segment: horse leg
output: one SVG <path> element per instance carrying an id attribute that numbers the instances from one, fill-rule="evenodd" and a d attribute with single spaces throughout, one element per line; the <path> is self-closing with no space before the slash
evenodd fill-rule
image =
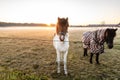
<path id="1" fill-rule="evenodd" d="M 99 53 L 97 53 L 96 56 L 96 63 L 99 64 Z"/>
<path id="2" fill-rule="evenodd" d="M 60 73 L 60 53 L 61 52 L 57 51 L 57 65 L 58 63 L 57 69 L 57 73 Z"/>
<path id="3" fill-rule="evenodd" d="M 67 50 L 64 54 L 64 71 L 66 75 L 68 74 L 67 69 L 67 56 L 68 52 Z"/>
<path id="4" fill-rule="evenodd" d="M 90 62 L 92 65 L 92 61 L 93 53 L 91 53 L 90 58 Z"/>
<path id="5" fill-rule="evenodd" d="M 87 48 L 84 48 L 84 56 L 88 56 L 87 53 Z"/>

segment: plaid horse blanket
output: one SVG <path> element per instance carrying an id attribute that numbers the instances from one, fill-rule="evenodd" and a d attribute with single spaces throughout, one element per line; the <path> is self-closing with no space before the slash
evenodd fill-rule
<path id="1" fill-rule="evenodd" d="M 105 37 L 105 33 L 106 29 L 100 29 L 98 30 L 92 31 L 84 32 L 82 36 L 82 37 L 83 48 L 87 48 L 90 49 L 90 52 L 96 54 L 101 53 L 99 54 L 104 53 L 104 47 Z"/>

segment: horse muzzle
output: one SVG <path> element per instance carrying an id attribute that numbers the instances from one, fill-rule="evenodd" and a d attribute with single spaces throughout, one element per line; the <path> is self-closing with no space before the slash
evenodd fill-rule
<path id="1" fill-rule="evenodd" d="M 64 41 L 65 37 L 64 35 L 60 35 L 59 39 L 60 37 L 60 41 Z"/>
<path id="2" fill-rule="evenodd" d="M 111 49 L 113 48 L 113 45 L 112 44 L 108 44 L 108 48 Z"/>

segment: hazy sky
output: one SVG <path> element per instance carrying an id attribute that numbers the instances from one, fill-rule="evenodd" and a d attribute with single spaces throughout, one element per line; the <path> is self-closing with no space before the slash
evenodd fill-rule
<path id="1" fill-rule="evenodd" d="M 106 22 L 104 23 L 119 23 L 120 21 L 120 0 L 0 0 L 0 21 L 15 22 L 25 22 L 32 23 L 30 22 L 41 23 L 56 23 L 57 19 L 57 17 L 68 17 L 69 19 L 69 23 L 72 24 L 93 24 L 100 23 L 104 21 Z"/>

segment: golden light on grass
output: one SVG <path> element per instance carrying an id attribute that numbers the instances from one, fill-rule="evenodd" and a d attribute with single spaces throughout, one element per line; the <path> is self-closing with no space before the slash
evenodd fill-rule
<path id="1" fill-rule="evenodd" d="M 83 50 L 82 45 L 79 41 L 81 40 L 81 36 L 83 32 L 90 30 L 94 30 L 97 28 L 69 28 L 70 42 L 70 47 L 68 57 L 68 61 L 69 73 L 71 76 L 68 75 L 67 77 L 61 74 L 59 75 L 57 75 L 56 70 L 56 63 L 55 65 L 56 59 L 56 53 L 54 47 L 53 49 L 53 44 L 52 42 L 55 30 L 55 27 L 51 28 L 51 27 L 36 27 L 32 28 L 12 29 L 8 28 L 4 29 L 0 29 L 0 66 L 0 72 L 5 74 L 0 74 L 1 77 L 2 75 L 2 79 L 0 76 L 0 80 L 9 80 L 13 80 L 14 79 L 8 76 L 15 76 L 15 80 L 21 80 L 21 78 L 22 78 L 26 79 L 25 72 L 27 75 L 27 79 L 29 76 L 31 80 L 31 75 L 35 74 L 34 75 L 35 77 L 33 78 L 40 77 L 36 75 L 38 75 L 43 76 L 40 74 L 44 74 L 44 76 L 47 76 L 48 80 L 65 80 L 74 79 L 81 80 L 85 79 L 98 80 L 101 78 L 102 79 L 108 80 L 115 79 L 119 80 L 120 73 L 119 69 L 120 61 L 120 40 L 119 42 L 120 36 L 120 28 L 117 32 L 117 34 L 114 41 L 116 45 L 114 45 L 114 48 L 110 50 L 106 48 L 105 49 L 105 53 L 100 55 L 100 60 L 101 64 L 100 65 L 96 65 L 94 62 L 92 65 L 89 63 L 89 56 L 87 57 L 83 57 Z M 13 74 L 15 70 L 15 72 L 19 71 L 18 72 L 22 71 L 20 75 Z M 6 79 L 6 75 L 8 78 Z M 12 75 L 9 74 L 11 73 Z"/>

